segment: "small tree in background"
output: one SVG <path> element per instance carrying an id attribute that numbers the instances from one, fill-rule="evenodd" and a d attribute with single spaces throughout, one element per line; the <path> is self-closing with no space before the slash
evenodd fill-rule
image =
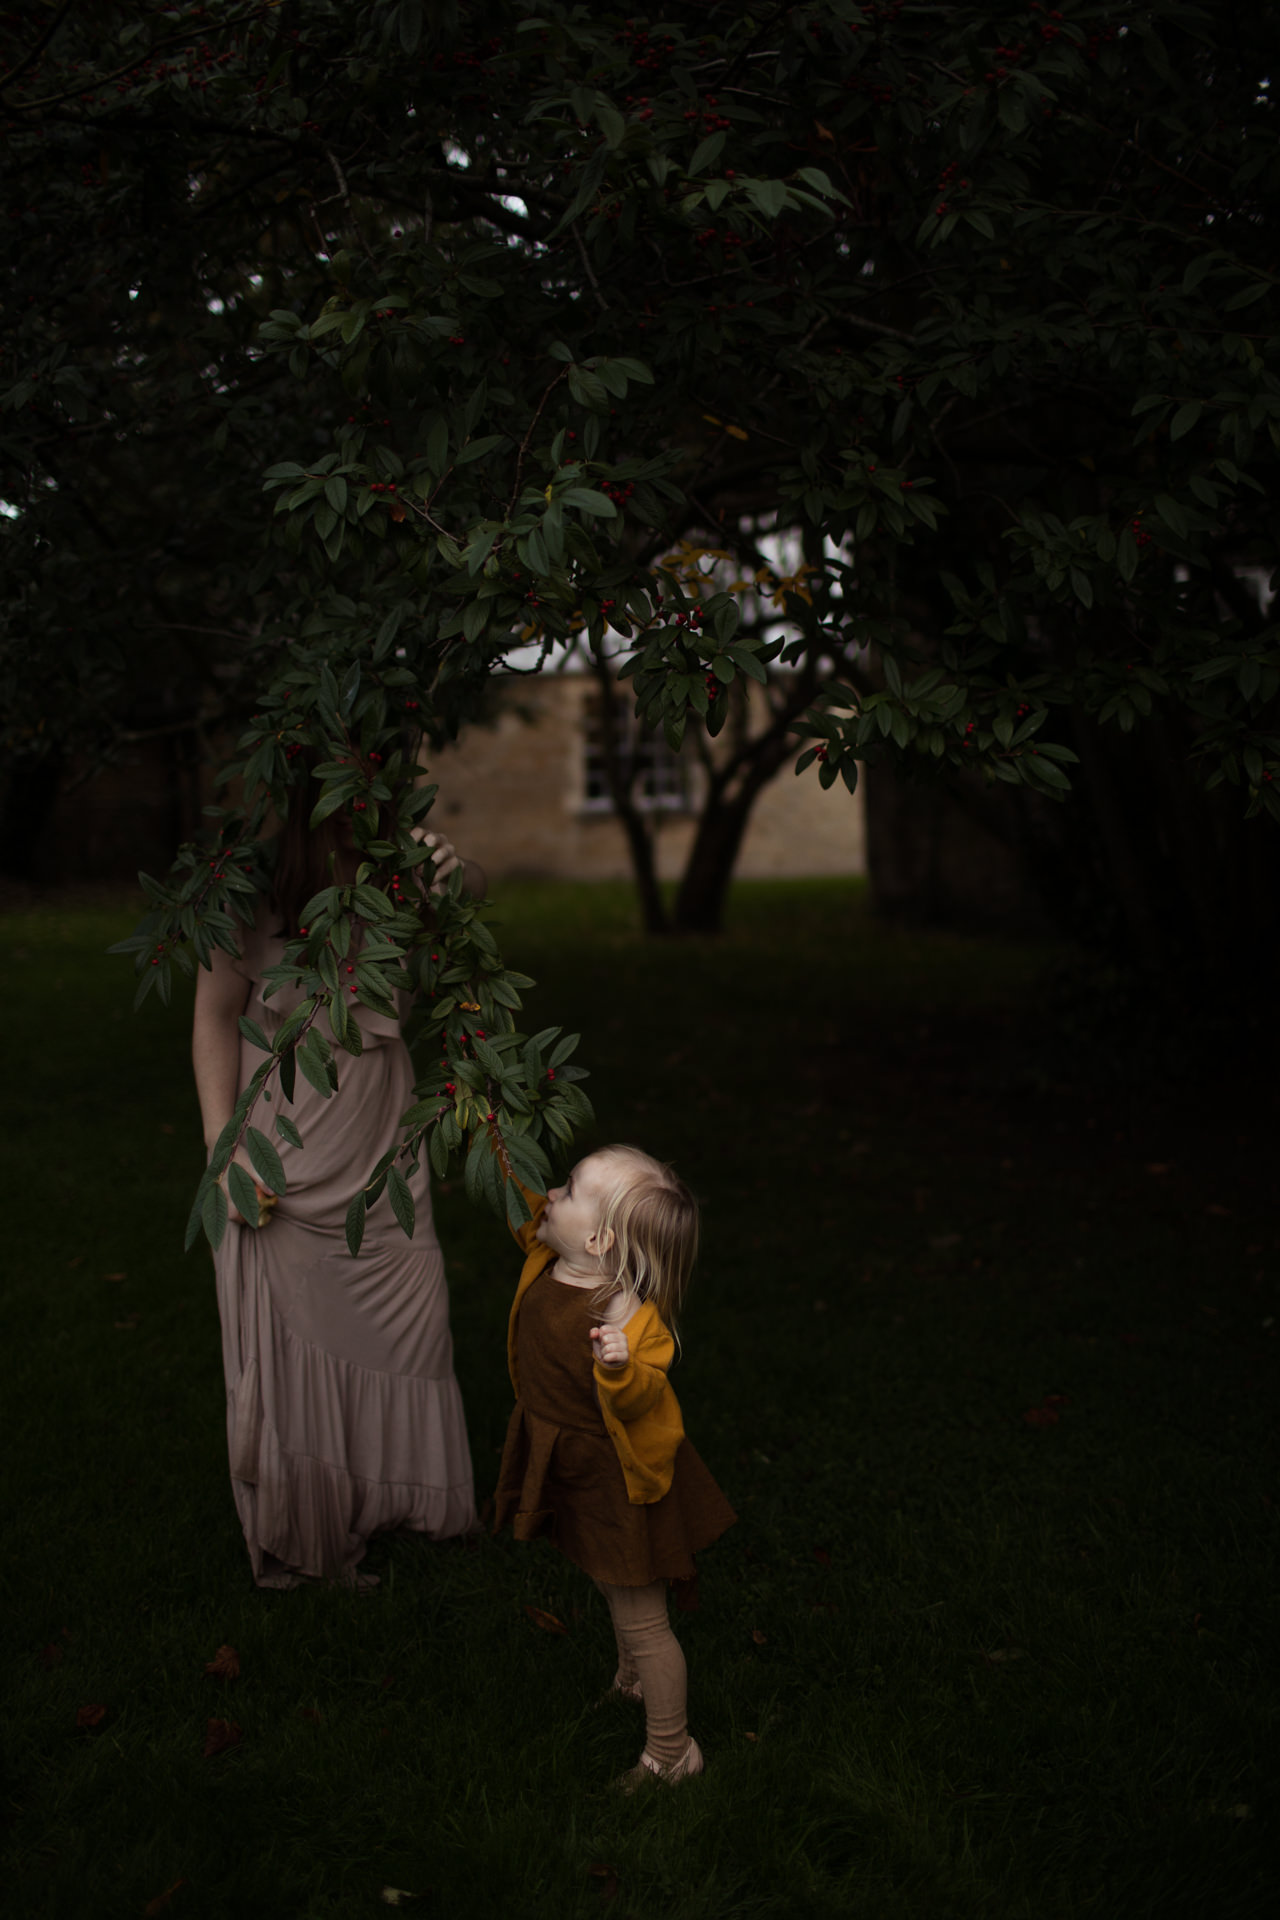
<path id="1" fill-rule="evenodd" d="M 582 623 L 598 649 L 608 622 L 631 640 L 638 708 L 671 738 L 723 726 L 727 687 L 767 675 L 771 646 L 741 626 L 736 599 L 654 579 L 653 564 L 679 540 L 731 547 L 752 514 L 806 539 L 808 601 L 780 658 L 809 697 L 807 776 L 854 785 L 856 761 L 882 759 L 1001 797 L 1073 917 L 1086 882 L 1112 902 L 1132 951 L 1159 953 L 1172 936 L 1232 964 L 1250 950 L 1242 889 L 1274 873 L 1279 757 L 1280 647 L 1248 569 L 1271 570 L 1277 449 L 1275 7 L 963 5 L 672 6 L 659 21 L 558 5 L 282 4 L 60 7 L 46 22 L 6 15 L 9 280 L 3 316 L 5 648 L 0 663 L 11 749 L 112 740 L 157 702 L 182 726 L 255 698 L 236 756 L 247 805 L 222 821 L 223 846 L 247 847 L 268 790 L 283 804 L 302 748 L 325 755 L 318 807 L 350 806 L 370 889 L 389 902 L 410 843 L 374 821 L 405 724 L 453 730 L 533 613 L 551 643 Z M 158 980 L 228 904 L 203 859 L 157 890 Z M 178 611 L 216 630 L 193 652 L 175 637 Z"/>

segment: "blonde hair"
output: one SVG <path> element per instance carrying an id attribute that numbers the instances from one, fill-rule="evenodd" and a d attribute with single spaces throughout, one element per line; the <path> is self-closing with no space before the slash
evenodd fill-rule
<path id="1" fill-rule="evenodd" d="M 674 1334 L 698 1250 L 699 1224 L 697 1201 L 672 1168 L 631 1145 L 619 1144 L 598 1150 L 601 1156 L 616 1163 L 616 1178 L 607 1189 L 600 1222 L 601 1237 L 613 1236 L 600 1260 L 605 1278 L 603 1293 L 621 1289 L 625 1302 L 651 1301 Z"/>

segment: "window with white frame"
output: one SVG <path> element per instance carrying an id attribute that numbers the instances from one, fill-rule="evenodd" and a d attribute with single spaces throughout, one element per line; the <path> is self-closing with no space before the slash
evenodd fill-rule
<path id="1" fill-rule="evenodd" d="M 642 811 L 687 811 L 691 805 L 687 765 L 681 755 L 671 749 L 663 733 L 642 728 L 635 717 L 633 702 L 628 695 L 614 694 L 611 698 L 615 747 L 624 765 L 634 763 L 636 771 L 631 790 L 633 804 Z M 603 731 L 603 695 L 591 692 L 584 698 L 582 720 L 582 805 L 585 811 L 602 812 L 611 810 L 613 803 L 608 781 Z"/>

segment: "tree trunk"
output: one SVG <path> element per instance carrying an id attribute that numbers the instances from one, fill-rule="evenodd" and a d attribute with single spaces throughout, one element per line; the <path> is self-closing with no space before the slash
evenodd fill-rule
<path id="1" fill-rule="evenodd" d="M 62 755 L 51 753 L 42 755 L 17 754 L 12 758 L 0 819 L 0 875 L 30 884 L 51 877 L 41 861 L 41 842 L 58 797 L 62 768 Z"/>
<path id="2" fill-rule="evenodd" d="M 750 756 L 731 797 L 727 797 L 727 783 L 718 784 L 713 780 L 677 895 L 671 923 L 677 933 L 711 934 L 721 932 L 727 894 L 754 802 L 787 757 L 790 747 L 789 733 L 780 725 L 750 744 Z"/>
<path id="3" fill-rule="evenodd" d="M 615 792 L 613 796 L 615 809 L 627 839 L 644 929 L 646 933 L 664 935 L 672 930 L 661 893 L 656 870 L 654 834 L 626 792 L 621 797 Z"/>
<path id="4" fill-rule="evenodd" d="M 1245 819 L 1242 795 L 1234 788 L 1205 792 L 1189 757 L 1193 741 L 1167 719 L 1155 719 L 1127 739 L 1076 714 L 1071 737 L 1081 756 L 1073 794 L 1060 805 L 1010 785 L 988 789 L 966 781 L 914 782 L 887 765 L 873 767 L 866 782 L 869 865 L 876 907 L 892 916 L 935 924 L 1033 928 L 1042 916 L 1058 935 L 1157 982 L 1186 993 L 1262 991 L 1280 928 L 1280 835 L 1266 818 Z M 941 830 L 940 872 L 931 870 Z"/>
<path id="5" fill-rule="evenodd" d="M 637 769 L 635 753 L 624 755 L 618 737 L 616 705 L 617 687 L 608 664 L 603 655 L 596 655 L 594 663 L 600 703 L 601 742 L 605 776 L 614 810 L 626 836 L 645 932 L 661 935 L 671 931 L 657 876 L 654 833 L 631 797 Z"/>

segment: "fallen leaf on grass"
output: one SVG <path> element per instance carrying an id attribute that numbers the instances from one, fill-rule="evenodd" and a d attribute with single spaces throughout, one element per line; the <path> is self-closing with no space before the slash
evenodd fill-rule
<path id="1" fill-rule="evenodd" d="M 313 1708 L 305 1707 L 299 1709 L 299 1716 L 317 1725 L 322 1724 L 322 1717 L 319 1711 Z"/>
<path id="2" fill-rule="evenodd" d="M 207 1723 L 206 1735 L 202 1749 L 203 1757 L 215 1757 L 241 1744 L 242 1736 L 238 1723 L 219 1718 L 210 1718 Z"/>
<path id="3" fill-rule="evenodd" d="M 1023 1649 L 1016 1647 L 1007 1647 L 994 1650 L 983 1654 L 982 1658 L 990 1664 L 994 1664 L 1016 1660 L 1026 1657 Z"/>
<path id="4" fill-rule="evenodd" d="M 546 1632 L 564 1635 L 570 1630 L 556 1617 L 550 1613 L 531 1605 L 525 1605 L 524 1610 L 535 1626 Z"/>
<path id="5" fill-rule="evenodd" d="M 421 1894 L 408 1890 L 384 1885 L 380 1893 L 380 1900 L 389 1906 L 398 1907 L 422 1898 Z"/>
<path id="6" fill-rule="evenodd" d="M 118 1271 L 109 1273 L 102 1276 L 106 1282 L 117 1283 L 124 1281 L 127 1277 L 127 1271 Z"/>
<path id="7" fill-rule="evenodd" d="M 619 1883 L 616 1871 L 611 1865 L 603 1862 L 593 1862 L 587 1869 L 589 1875 L 601 1883 L 599 1889 L 602 1900 L 607 1903 L 615 1898 L 619 1890 Z"/>
<path id="8" fill-rule="evenodd" d="M 825 1567 L 831 1565 L 831 1556 L 829 1551 L 821 1547 L 813 1547 L 813 1558 Z"/>
<path id="9" fill-rule="evenodd" d="M 145 1920 L 153 1920 L 168 1909 L 176 1893 L 187 1884 L 184 1878 L 179 1878 L 160 1894 L 156 1896 L 146 1904 L 142 1911 Z"/>
<path id="10" fill-rule="evenodd" d="M 56 1643 L 49 1643 L 43 1647 L 37 1657 L 40 1665 L 46 1670 L 51 1670 L 60 1665 L 64 1657 L 64 1648 Z"/>
<path id="11" fill-rule="evenodd" d="M 241 1670 L 239 1657 L 237 1651 L 229 1645 L 222 1645 L 218 1649 L 213 1659 L 205 1664 L 205 1673 L 214 1677 L 227 1680 L 239 1679 Z"/>
<path id="12" fill-rule="evenodd" d="M 1024 1411 L 1023 1422 L 1033 1427 L 1047 1427 L 1058 1423 L 1060 1417 L 1056 1409 L 1044 1405 Z"/>
<path id="13" fill-rule="evenodd" d="M 82 1706 L 76 1713 L 76 1727 L 82 1730 L 96 1730 L 105 1720 L 107 1713 L 107 1706 L 100 1704 Z"/>
<path id="14" fill-rule="evenodd" d="M 749 1742 L 754 1743 L 758 1743 L 758 1736 L 756 1732 L 748 1731 L 744 1733 L 744 1738 Z"/>
<path id="15" fill-rule="evenodd" d="M 756 1645 L 762 1645 L 767 1644 L 768 1636 L 761 1630 L 757 1628 L 751 1630 L 751 1638 Z"/>
<path id="16" fill-rule="evenodd" d="M 395 1677 L 394 1673 L 386 1673 L 381 1679 L 379 1683 L 379 1691 L 384 1692 L 388 1692 L 395 1685 Z"/>

